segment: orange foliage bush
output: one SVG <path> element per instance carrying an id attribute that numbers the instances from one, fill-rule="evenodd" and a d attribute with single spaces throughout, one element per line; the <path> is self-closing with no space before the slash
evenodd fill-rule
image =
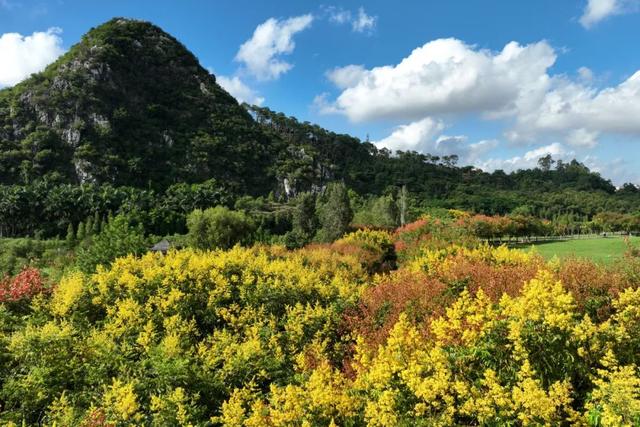
<path id="1" fill-rule="evenodd" d="M 344 318 L 346 329 L 359 335 L 369 344 L 375 347 L 384 342 L 401 314 L 405 313 L 410 321 L 422 327 L 425 332 L 429 329 L 429 320 L 442 314 L 446 306 L 454 299 L 455 295 L 447 292 L 447 286 L 439 280 L 430 278 L 425 273 L 406 270 L 399 270 L 380 278 L 377 284 L 364 291 L 357 307 L 348 311 Z"/>
<path id="2" fill-rule="evenodd" d="M 492 301 L 497 302 L 505 293 L 511 296 L 517 295 L 524 283 L 534 278 L 539 270 L 543 265 L 543 260 L 537 259 L 532 263 L 513 265 L 492 265 L 488 263 L 476 260 L 472 260 L 459 256 L 454 258 L 442 275 L 441 280 L 451 287 L 456 287 L 461 291 L 464 286 L 474 295 L 481 288 Z"/>
<path id="3" fill-rule="evenodd" d="M 632 280 L 616 266 L 602 266 L 587 260 L 570 259 L 558 264 L 545 262 L 541 256 L 531 255 L 529 262 L 499 263 L 472 257 L 453 251 L 442 263 L 440 268 L 428 272 L 407 268 L 402 268 L 378 279 L 374 284 L 363 292 L 358 307 L 345 315 L 345 329 L 363 337 L 366 342 L 375 348 L 385 340 L 401 313 L 406 313 L 409 321 L 424 331 L 428 330 L 431 319 L 440 316 L 444 310 L 464 289 L 474 296 L 481 289 L 492 302 L 497 303 L 505 294 L 514 297 L 519 295 L 524 284 L 535 278 L 540 270 L 550 270 L 553 279 L 561 281 L 566 289 L 573 295 L 578 311 L 589 315 L 595 320 L 604 322 L 612 313 L 612 302 L 622 290 L 635 286 Z"/>
<path id="4" fill-rule="evenodd" d="M 599 265 L 590 261 L 581 259 L 568 259 L 563 261 L 557 269 L 555 275 L 572 294 L 580 311 L 584 311 L 599 320 L 604 320 L 610 316 L 612 309 L 611 303 L 623 289 L 635 286 L 620 270 L 617 266 L 607 266 Z"/>
<path id="5" fill-rule="evenodd" d="M 447 247 L 453 242 L 463 246 L 474 246 L 479 243 L 478 239 L 470 235 L 461 227 L 452 222 L 445 223 L 439 219 L 434 219 L 429 217 L 425 217 L 397 229 L 393 235 L 394 247 L 399 260 L 408 260 L 417 257 L 423 249 L 439 249 Z"/>

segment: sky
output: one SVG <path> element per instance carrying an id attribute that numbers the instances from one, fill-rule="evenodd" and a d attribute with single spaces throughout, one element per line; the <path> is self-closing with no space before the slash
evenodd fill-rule
<path id="1" fill-rule="evenodd" d="M 197 56 L 203 66 L 216 76 L 218 82 L 239 100 L 261 105 L 341 133 L 347 133 L 392 150 L 413 150 L 434 155 L 458 154 L 461 164 L 508 171 L 536 166 L 538 158 L 547 154 L 566 161 L 576 159 L 619 185 L 625 182 L 640 184 L 640 52 L 640 0 L 464 0 L 391 2 L 387 0 L 318 2 L 302 0 L 255 1 L 241 0 L 192 1 L 138 0 L 83 1 L 79 0 L 0 0 L 0 88 L 9 87 L 43 68 L 78 41 L 86 31 L 116 16 L 151 21 L 173 35 Z"/>

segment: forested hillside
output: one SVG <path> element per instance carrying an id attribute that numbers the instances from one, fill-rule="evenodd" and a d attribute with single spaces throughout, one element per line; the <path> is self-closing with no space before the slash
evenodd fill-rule
<path id="1" fill-rule="evenodd" d="M 45 70 L 0 94 L 0 236 L 63 236 L 69 226 L 75 227 L 87 217 L 122 213 L 135 216 L 148 232 L 168 234 L 185 232 L 186 216 L 193 209 L 222 204 L 232 207 L 245 196 L 269 198 L 277 204 L 288 205 L 301 193 L 319 193 L 331 182 L 343 182 L 353 194 L 365 200 L 384 195 L 398 201 L 400 187 L 405 187 L 414 219 L 427 207 L 457 208 L 487 214 L 518 213 L 553 220 L 563 216 L 571 221 L 590 221 L 597 213 L 610 212 L 629 214 L 638 211 L 640 191 L 630 183 L 618 191 L 608 180 L 576 161 L 565 163 L 545 157 L 537 169 L 488 173 L 470 166 L 457 165 L 457 155 L 439 157 L 415 152 L 392 152 L 348 135 L 341 135 L 271 110 L 249 105 L 241 106 L 217 84 L 215 79 L 179 41 L 148 22 L 117 18 L 89 31 L 80 42 Z M 270 210 L 283 211 L 272 204 Z"/>
<path id="2" fill-rule="evenodd" d="M 291 226 L 291 211 L 297 197 L 308 192 L 319 195 L 330 182 L 343 182 L 349 190 L 355 209 L 365 209 L 377 197 L 387 197 L 397 205 L 402 187 L 407 190 L 408 220 L 431 208 L 455 208 L 486 214 L 516 214 L 563 222 L 588 222 L 599 214 L 632 214 L 638 211 L 640 192 L 632 183 L 617 190 L 608 180 L 576 161 L 566 163 L 547 156 L 541 159 L 538 168 L 507 173 L 499 170 L 491 173 L 459 164 L 457 155 L 439 157 L 415 152 L 391 152 L 349 135 L 341 135 L 265 108 L 238 104 L 182 44 L 159 28 L 146 22 L 117 18 L 89 31 L 82 40 L 46 69 L 14 87 L 0 92 L 0 236 L 64 236 L 70 226 L 75 228 L 87 218 L 122 213 L 134 218 L 149 232 L 162 235 L 185 232 L 187 214 L 193 210 L 220 204 L 233 207 L 246 196 L 258 197 L 250 209 L 268 216 L 280 211 L 277 230 L 271 229 L 266 233 L 281 232 Z"/>
<path id="3" fill-rule="evenodd" d="M 247 192 L 267 192 L 270 185 L 270 142 L 233 98 L 216 83 L 215 79 L 179 41 L 150 23 L 117 18 L 89 31 L 80 42 L 44 71 L 11 88 L 0 91 L 0 184 L 26 184 L 39 180 L 78 184 L 91 183 L 161 189 L 178 182 L 198 182 L 217 177 Z"/>
<path id="4" fill-rule="evenodd" d="M 454 207 L 490 214 L 504 214 L 518 209 L 551 219 L 554 215 L 571 213 L 580 216 L 590 216 L 603 209 L 624 212 L 636 210 L 640 201 L 640 192 L 635 185 L 629 184 L 618 190 L 606 179 L 577 161 L 565 162 L 546 156 L 540 159 L 538 168 L 516 171 L 508 174 L 500 170 L 488 173 L 471 166 L 458 165 L 458 157 L 454 155 L 443 157 L 409 151 L 393 153 L 386 149 L 379 149 L 371 143 L 348 135 L 339 135 L 307 122 L 301 123 L 294 118 L 260 107 L 246 106 L 276 145 L 280 147 L 278 161 L 275 171 L 280 180 L 287 179 L 292 192 L 308 191 L 321 186 L 332 180 L 340 180 L 360 194 L 382 194 L 403 185 L 421 201 L 433 206 Z"/>

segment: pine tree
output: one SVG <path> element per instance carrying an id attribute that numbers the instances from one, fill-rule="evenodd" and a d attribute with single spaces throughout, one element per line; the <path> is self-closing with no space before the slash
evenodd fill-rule
<path id="1" fill-rule="evenodd" d="M 295 204 L 295 209 L 292 218 L 292 230 L 285 235 L 285 243 L 288 248 L 296 248 L 301 247 L 310 242 L 315 235 L 318 228 L 318 218 L 316 212 L 316 199 L 314 194 L 310 193 L 301 193 L 296 197 Z"/>
<path id="2" fill-rule="evenodd" d="M 92 235 L 93 235 L 93 219 L 90 215 L 86 220 L 85 231 L 86 236 L 88 237 Z"/>
<path id="3" fill-rule="evenodd" d="M 329 184 L 322 195 L 319 199 L 318 208 L 318 215 L 320 220 L 321 228 L 318 233 L 319 240 L 329 242 L 333 241 L 341 237 L 348 229 L 353 217 L 353 212 L 350 205 L 350 201 L 347 188 L 343 183 L 337 182 Z"/>
<path id="4" fill-rule="evenodd" d="M 311 193 L 302 193 L 297 198 L 296 203 L 296 207 L 293 214 L 292 222 L 293 230 L 297 233 L 309 240 L 313 237 L 317 230 L 318 226 L 318 219 L 316 213 L 316 203 L 315 196 Z"/>
<path id="5" fill-rule="evenodd" d="M 82 221 L 78 225 L 77 231 L 76 238 L 78 242 L 82 242 L 86 239 L 85 225 Z"/>
<path id="6" fill-rule="evenodd" d="M 98 212 L 99 211 L 95 211 L 94 216 L 92 233 L 95 235 L 99 234 L 99 233 L 101 229 L 101 218 Z"/>
<path id="7" fill-rule="evenodd" d="M 74 228 L 72 223 L 69 223 L 67 230 L 66 239 L 66 241 L 69 247 L 73 246 L 75 242 L 75 237 L 76 239 Z"/>

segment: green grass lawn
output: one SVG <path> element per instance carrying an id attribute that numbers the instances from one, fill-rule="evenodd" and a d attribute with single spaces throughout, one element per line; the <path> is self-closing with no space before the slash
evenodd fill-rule
<path id="1" fill-rule="evenodd" d="M 543 242 L 523 247 L 526 251 L 534 249 L 545 258 L 549 259 L 555 256 L 562 258 L 572 257 L 587 258 L 600 263 L 609 263 L 622 257 L 627 249 L 624 238 L 620 237 L 602 237 L 593 239 L 577 240 L 571 240 L 551 242 Z M 630 237 L 630 242 L 635 245 L 640 244 L 640 237 Z"/>

